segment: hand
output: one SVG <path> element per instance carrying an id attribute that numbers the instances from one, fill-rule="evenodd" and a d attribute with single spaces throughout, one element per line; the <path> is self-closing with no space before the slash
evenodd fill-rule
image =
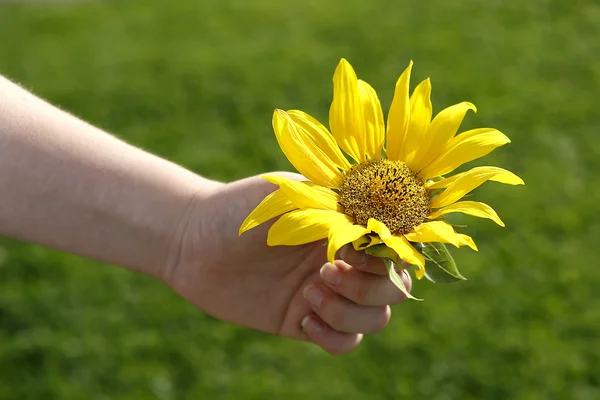
<path id="1" fill-rule="evenodd" d="M 406 298 L 389 280 L 383 261 L 355 251 L 349 245 L 340 250 L 342 261 L 337 259 L 334 265 L 326 263 L 326 249 L 321 242 L 292 247 L 284 246 L 270 247 L 266 245 L 267 223 L 238 236 L 238 230 L 242 222 L 250 212 L 267 194 L 277 188 L 256 176 L 214 188 L 213 194 L 206 198 L 198 199 L 192 204 L 187 224 L 172 250 L 178 253 L 177 262 L 165 267 L 164 279 L 176 292 L 201 309 L 220 319 L 286 337 L 303 340 L 310 340 L 332 354 L 343 354 L 357 347 L 364 333 L 374 333 L 384 328 L 390 319 L 390 304 L 398 304 Z M 404 273 L 405 282 L 410 291 L 410 278 Z"/>

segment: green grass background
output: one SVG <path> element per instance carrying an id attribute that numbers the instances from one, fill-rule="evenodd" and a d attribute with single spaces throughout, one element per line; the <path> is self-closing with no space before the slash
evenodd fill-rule
<path id="1" fill-rule="evenodd" d="M 507 224 L 505 230 L 477 218 L 455 218 L 477 241 L 481 252 L 453 251 L 468 282 L 445 286 L 418 281 L 413 291 L 427 300 L 394 307 L 392 323 L 384 332 L 367 337 L 357 352 L 335 358 L 309 344 L 289 341 L 219 322 L 188 305 L 160 283 L 128 271 L 3 238 L 0 242 L 0 399 L 188 399 L 195 398 L 250 399 L 287 398 L 332 399 L 600 399 L 600 279 L 599 254 L 600 142 L 598 100 L 600 93 L 600 4 L 592 0 L 347 1 L 341 0 L 138 1 L 20 4 L 0 2 L 0 72 L 54 103 L 136 145 L 218 180 L 233 180 L 272 169 L 292 169 L 277 146 L 269 123 L 273 108 L 301 108 L 326 122 L 331 95 L 333 70 L 341 57 L 349 59 L 361 77 L 377 89 L 385 109 L 390 105 L 394 81 L 412 58 L 415 62 L 413 81 L 432 77 L 434 112 L 465 99 L 477 104 L 479 113 L 469 115 L 463 127 L 496 126 L 514 141 L 480 162 L 509 168 L 524 178 L 526 187 L 509 187 L 490 182 L 476 192 L 479 199 L 493 205 Z"/>

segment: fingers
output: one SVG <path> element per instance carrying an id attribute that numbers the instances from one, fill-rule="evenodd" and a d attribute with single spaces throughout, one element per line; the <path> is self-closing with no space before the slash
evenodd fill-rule
<path id="1" fill-rule="evenodd" d="M 381 259 L 377 257 L 367 255 L 364 251 L 355 251 L 351 245 L 344 246 L 340 252 L 340 258 L 355 268 L 371 273 L 381 275 L 388 275 L 385 265 Z M 402 260 L 402 268 L 408 268 L 410 265 Z"/>
<path id="2" fill-rule="evenodd" d="M 322 348 L 329 353 L 333 355 L 339 355 L 347 353 L 353 350 L 362 342 L 363 334 L 356 334 L 341 332 L 333 329 L 326 324 L 315 314 L 312 314 L 305 317 L 302 321 L 302 328 L 311 341 Z"/>
<path id="3" fill-rule="evenodd" d="M 379 331 L 385 327 L 389 321 L 390 317 L 390 308 L 386 305 L 367 307 L 357 304 L 340 295 L 333 290 L 322 283 L 315 283 L 307 286 L 304 291 L 304 296 L 311 306 L 313 310 L 328 326 L 337 331 L 349 333 L 374 333 Z"/>
<path id="4" fill-rule="evenodd" d="M 359 345 L 362 339 L 362 334 L 378 332 L 388 324 L 391 314 L 389 305 L 397 304 L 406 299 L 400 290 L 391 282 L 384 264 L 380 259 L 355 251 L 347 246 L 340 254 L 345 261 L 338 260 L 333 264 L 327 263 L 319 270 L 322 279 L 305 287 L 303 294 L 313 311 L 302 320 L 303 329 L 310 340 L 332 354 L 341 354 L 351 351 Z M 408 274 L 404 272 L 401 276 L 408 290 L 411 290 L 412 283 Z"/>
<path id="5" fill-rule="evenodd" d="M 320 270 L 320 275 L 327 286 L 340 295 L 356 304 L 367 306 L 377 306 L 398 304 L 407 298 L 393 283 L 387 275 L 385 276 L 364 272 L 352 267 L 345 262 L 336 260 L 335 264 L 326 263 Z M 409 292 L 412 284 L 409 275 L 404 272 L 401 275 Z"/>
<path id="6" fill-rule="evenodd" d="M 351 245 L 346 245 L 340 252 L 340 258 L 357 269 L 374 274 L 383 275 L 387 275 L 387 270 L 384 263 L 380 258 L 367 255 L 364 251 L 355 251 Z"/>

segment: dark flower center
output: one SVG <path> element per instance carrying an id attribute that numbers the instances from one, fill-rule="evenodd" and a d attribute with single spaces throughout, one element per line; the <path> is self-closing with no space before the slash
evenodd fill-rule
<path id="1" fill-rule="evenodd" d="M 339 190 L 340 202 L 344 208 L 347 215 L 355 219 L 358 224 L 366 225 L 369 218 L 373 218 L 385 224 L 392 233 L 401 234 L 410 232 L 414 227 L 425 221 L 430 212 L 429 199 L 429 194 L 422 181 L 413 174 L 404 162 L 379 159 L 361 163 L 354 166 L 341 182 Z"/>

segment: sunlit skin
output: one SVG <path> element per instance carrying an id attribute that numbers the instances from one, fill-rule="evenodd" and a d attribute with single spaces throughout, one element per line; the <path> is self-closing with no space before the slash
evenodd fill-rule
<path id="1" fill-rule="evenodd" d="M 364 334 L 379 331 L 385 327 L 390 317 L 390 305 L 400 303 L 404 298 L 385 276 L 380 259 L 364 258 L 364 253 L 342 251 L 334 265 L 326 262 L 326 247 L 320 242 L 299 246 L 270 247 L 266 245 L 267 223 L 239 238 L 238 226 L 264 196 L 276 189 L 275 185 L 257 177 L 226 184 L 203 178 L 170 162 L 136 148 L 47 103 L 0 76 L 0 234 L 9 237 L 121 266 L 161 280 L 200 309 L 223 320 L 293 339 L 309 340 L 332 354 L 344 354 L 357 347 Z M 309 300 L 315 300 L 320 289 L 322 294 L 320 305 L 311 306 Z M 306 179 L 300 176 L 287 174 L 291 180 Z M 111 298 L 111 288 L 106 288 L 105 295 Z"/>
<path id="2" fill-rule="evenodd" d="M 374 89 L 357 79 L 349 64 L 343 60 L 336 71 L 330 123 L 333 136 L 311 117 L 299 111 L 276 111 L 273 119 L 276 136 L 283 151 L 304 176 L 269 174 L 227 184 L 211 181 L 132 146 L 52 106 L 5 79 L 0 79 L 0 234 L 129 268 L 161 280 L 202 310 L 224 320 L 290 338 L 312 341 L 334 355 L 354 350 L 365 334 L 382 330 L 390 319 L 390 305 L 400 303 L 405 297 L 387 277 L 381 261 L 350 250 L 348 243 L 373 231 L 406 262 L 420 266 L 416 277 L 423 276 L 424 259 L 408 241 L 441 241 L 476 247 L 468 236 L 456 233 L 446 222 L 433 220 L 421 223 L 408 233 L 392 233 L 384 223 L 370 217 L 366 226 L 357 224 L 344 211 L 336 191 L 351 166 L 338 145 L 358 164 L 381 154 L 385 135 L 381 110 Z M 427 219 L 436 219 L 450 212 L 461 212 L 503 223 L 492 209 L 484 203 L 457 201 L 488 179 L 509 184 L 523 184 L 518 176 L 496 167 L 479 167 L 431 184 L 428 178 L 447 174 L 463 163 L 480 157 L 509 140 L 495 129 L 472 130 L 453 137 L 465 113 L 475 107 L 464 102 L 444 110 L 430 122 L 429 80 L 420 83 L 409 100 L 408 95 L 409 66 L 399 79 L 388 122 L 387 155 L 390 160 L 403 163 L 431 189 L 444 189 L 430 201 L 431 213 Z"/>
<path id="3" fill-rule="evenodd" d="M 390 319 L 390 306 L 402 302 L 405 298 L 387 277 L 387 272 L 381 260 L 355 251 L 349 245 L 340 251 L 334 265 L 326 262 L 326 248 L 321 241 L 301 246 L 267 246 L 265 239 L 269 226 L 265 224 L 238 238 L 237 231 L 240 223 L 258 202 L 277 187 L 259 178 L 253 177 L 222 186 L 217 192 L 191 212 L 179 262 L 165 277 L 173 289 L 191 302 L 215 317 L 279 335 L 302 340 L 311 340 L 333 354 L 342 354 L 355 348 L 361 341 L 364 333 L 374 333 L 384 328 Z M 306 301 L 316 297 L 315 291 L 322 291 L 322 300 L 318 306 Z M 411 288 L 410 278 L 403 274 L 406 285 Z M 322 279 L 327 277 L 340 282 L 332 283 Z M 287 174 L 295 180 L 303 177 Z"/>

